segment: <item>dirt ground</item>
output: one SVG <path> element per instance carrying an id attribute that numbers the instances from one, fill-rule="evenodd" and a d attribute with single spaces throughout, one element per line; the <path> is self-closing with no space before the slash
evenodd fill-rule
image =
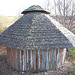
<path id="1" fill-rule="evenodd" d="M 4 53 L 6 53 L 6 47 L 4 47 L 0 46 L 0 55 Z"/>
<path id="2" fill-rule="evenodd" d="M 75 72 L 75 65 L 74 65 L 71 63 L 66 59 L 66 60 L 63 66 L 60 68 L 56 70 L 43 72 L 34 73 L 28 72 L 26 72 L 22 73 L 24 72 L 19 72 L 12 69 L 8 67 L 9 66 L 5 63 L 7 63 L 6 58 L 6 48 L 4 47 L 0 47 L 0 52 L 1 50 L 2 55 L 0 55 L 0 75 L 67 75 L 71 72 Z M 4 52 L 4 53 L 3 54 L 3 52 Z"/>

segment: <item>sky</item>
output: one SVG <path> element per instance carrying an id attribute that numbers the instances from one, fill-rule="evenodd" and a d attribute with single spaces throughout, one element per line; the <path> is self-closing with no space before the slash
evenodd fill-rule
<path id="1" fill-rule="evenodd" d="M 0 16 L 16 16 L 20 15 L 21 12 L 27 8 L 32 5 L 41 5 L 39 6 L 44 7 L 45 1 L 46 0 L 0 0 Z"/>

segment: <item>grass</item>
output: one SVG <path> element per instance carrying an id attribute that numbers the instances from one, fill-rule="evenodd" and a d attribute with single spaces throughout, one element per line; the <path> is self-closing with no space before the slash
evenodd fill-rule
<path id="1" fill-rule="evenodd" d="M 70 55 L 74 60 L 75 58 L 75 49 L 74 47 L 71 51 L 70 49 Z"/>
<path id="2" fill-rule="evenodd" d="M 75 72 L 71 72 L 73 73 L 69 73 L 68 75 L 75 75 Z"/>
<path id="3" fill-rule="evenodd" d="M 9 27 L 5 27 L 5 31 L 7 28 Z"/>
<path id="4" fill-rule="evenodd" d="M 75 66 L 75 61 L 73 61 L 72 62 Z"/>
<path id="5" fill-rule="evenodd" d="M 5 16 L 0 16 L 0 33 L 1 33 L 5 30 L 17 20 L 21 17 L 19 16 L 15 17 L 17 16 L 13 17 Z"/>
<path id="6" fill-rule="evenodd" d="M 75 48 L 72 48 L 70 51 L 70 57 L 69 58 L 73 60 L 71 61 L 75 66 Z"/>
<path id="7" fill-rule="evenodd" d="M 69 59 L 73 59 L 72 60 L 71 62 L 73 63 L 74 66 L 75 64 L 75 48 L 72 48 L 70 51 L 70 55 Z M 71 73 L 67 74 L 68 75 L 75 75 L 75 72 L 69 72 Z"/>

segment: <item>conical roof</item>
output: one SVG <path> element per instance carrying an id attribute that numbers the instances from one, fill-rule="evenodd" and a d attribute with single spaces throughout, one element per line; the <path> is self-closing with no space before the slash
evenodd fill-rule
<path id="1" fill-rule="evenodd" d="M 38 49 L 43 50 L 53 49 L 60 48 L 70 48 L 75 47 L 75 35 L 71 32 L 56 21 L 50 17 L 50 16 L 46 14 L 41 12 L 42 13 L 35 13 L 27 14 L 23 15 L 20 19 L 13 24 L 6 30 L 2 33 L 0 35 L 0 45 L 3 46 L 7 47 L 14 48 L 21 50 L 40 50 Z"/>
<path id="2" fill-rule="evenodd" d="M 42 8 L 40 8 L 42 7 L 38 5 L 34 5 L 32 6 L 27 9 L 25 9 L 22 13 L 22 14 L 26 14 L 30 12 L 40 12 L 48 14 L 50 14 L 50 12 L 46 11 Z"/>

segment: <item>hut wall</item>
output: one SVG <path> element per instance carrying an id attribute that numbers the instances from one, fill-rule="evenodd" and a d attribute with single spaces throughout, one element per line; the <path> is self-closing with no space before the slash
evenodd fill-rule
<path id="1" fill-rule="evenodd" d="M 25 50 L 27 51 L 18 50 L 10 48 L 8 48 L 7 51 L 7 64 L 13 68 L 16 69 L 24 71 L 28 71 L 41 70 L 55 69 L 61 66 L 64 62 L 66 53 L 66 49 L 62 49 L 48 50 L 36 50 L 38 51 L 32 50 Z"/>

